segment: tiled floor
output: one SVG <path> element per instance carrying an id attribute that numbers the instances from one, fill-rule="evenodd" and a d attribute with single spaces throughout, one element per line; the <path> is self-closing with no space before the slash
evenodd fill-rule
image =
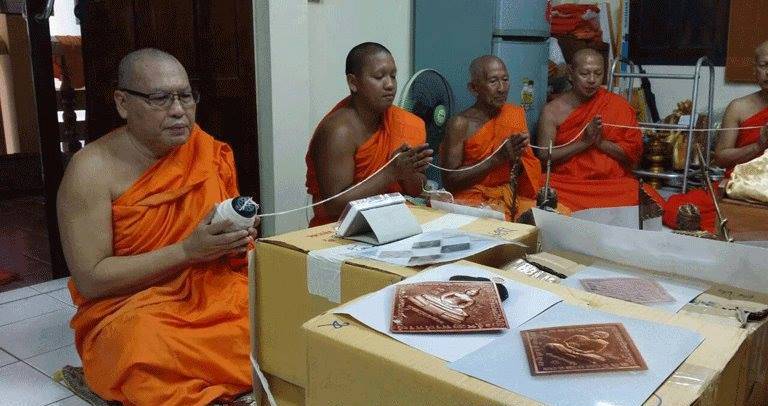
<path id="1" fill-rule="evenodd" d="M 66 288 L 68 277 L 0 293 L 0 406 L 87 406 L 87 403 L 75 396 L 66 388 L 52 380 L 52 374 L 66 365 L 80 366 L 81 362 L 75 349 L 73 333 L 69 326 L 69 321 L 76 311 Z"/>
<path id="2" fill-rule="evenodd" d="M 0 200 L 0 270 L 10 271 L 18 275 L 18 279 L 5 285 L 0 285 L 0 292 L 8 291 L 46 281 L 51 279 L 51 264 L 44 203 L 43 197 L 38 196 L 30 196 Z"/>

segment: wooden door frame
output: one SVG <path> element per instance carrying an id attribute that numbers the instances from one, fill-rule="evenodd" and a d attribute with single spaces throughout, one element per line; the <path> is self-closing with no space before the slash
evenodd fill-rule
<path id="1" fill-rule="evenodd" d="M 27 24 L 27 32 L 30 45 L 30 55 L 32 70 L 33 91 L 38 124 L 38 138 L 40 142 L 40 155 L 43 177 L 47 232 L 49 240 L 52 275 L 54 279 L 69 275 L 62 249 L 56 211 L 56 196 L 64 171 L 60 148 L 56 98 L 53 77 L 51 36 L 47 18 L 36 18 L 46 9 L 47 0 L 0 0 L 0 12 L 8 14 L 22 14 Z"/>

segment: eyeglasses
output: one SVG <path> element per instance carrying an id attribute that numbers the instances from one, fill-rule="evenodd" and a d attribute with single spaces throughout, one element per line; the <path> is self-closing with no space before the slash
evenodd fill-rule
<path id="1" fill-rule="evenodd" d="M 118 88 L 118 90 L 123 91 L 134 96 L 143 98 L 147 104 L 154 107 L 167 109 L 170 108 L 177 97 L 182 107 L 192 107 L 200 101 L 200 93 L 195 88 L 189 91 L 173 92 L 165 92 L 161 91 L 148 94 L 125 88 Z"/>

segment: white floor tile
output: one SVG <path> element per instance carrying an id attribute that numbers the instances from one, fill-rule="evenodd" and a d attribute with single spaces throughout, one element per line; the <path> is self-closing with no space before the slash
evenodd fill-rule
<path id="1" fill-rule="evenodd" d="M 74 345 L 69 345 L 69 346 L 61 348 L 26 359 L 23 361 L 52 378 L 55 372 L 62 369 L 65 365 L 78 366 L 82 366 L 82 363 Z"/>
<path id="2" fill-rule="evenodd" d="M 25 359 L 51 351 L 74 343 L 74 333 L 68 324 L 76 310 L 66 305 L 66 308 L 47 314 L 24 320 L 0 328 L 0 347 L 9 353 L 21 359 Z"/>
<path id="3" fill-rule="evenodd" d="M 2 330 L 2 326 L 47 313 L 49 313 L 59 309 L 68 308 L 65 304 L 47 295 L 39 295 L 2 304 L 0 304 L 0 331 Z"/>
<path id="4" fill-rule="evenodd" d="M 69 291 L 70 290 L 66 288 L 58 290 L 47 293 L 48 295 L 53 297 L 58 300 L 71 306 L 74 306 L 71 295 Z"/>
<path id="5" fill-rule="evenodd" d="M 69 280 L 69 277 L 66 277 L 45 282 L 35 285 L 30 286 L 30 288 L 35 290 L 41 293 L 45 293 L 66 288 L 67 284 Z"/>
<path id="6" fill-rule="evenodd" d="M 2 350 L 0 350 L 0 367 L 19 361 L 16 358 L 6 352 Z"/>
<path id="7" fill-rule="evenodd" d="M 41 294 L 38 292 L 28 287 L 23 287 L 17 289 L 5 292 L 0 293 L 0 304 L 1 304 L 33 296 Z"/>
<path id="8" fill-rule="evenodd" d="M 91 405 L 77 396 L 73 396 L 53 403 L 47 406 L 89 406 Z"/>
<path id="9" fill-rule="evenodd" d="M 72 396 L 72 393 L 46 376 L 23 362 L 18 362 L 0 368 L 0 394 L 2 394 L 2 398 L 1 402 L 3 406 L 36 406 L 47 405 L 53 402 L 67 398 Z"/>

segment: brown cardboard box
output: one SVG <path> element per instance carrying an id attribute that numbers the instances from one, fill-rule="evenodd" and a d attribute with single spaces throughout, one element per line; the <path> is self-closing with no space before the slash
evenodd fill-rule
<path id="1" fill-rule="evenodd" d="M 732 405 L 768 405 L 768 321 L 764 319 L 760 321 L 748 323 L 743 330 L 748 335 L 739 352 L 731 361 L 725 370 L 716 388 L 712 388 L 713 402 L 703 404 Z M 678 313 L 721 326 L 740 328 L 741 324 L 736 317 L 736 307 L 751 311 L 760 311 L 768 306 L 768 296 L 731 287 L 706 282 L 712 287 L 695 299 L 693 304 L 689 303 Z M 598 259 L 588 256 L 566 252 L 558 252 L 557 255 L 550 253 L 540 253 L 530 256 L 540 263 L 566 275 L 572 275 L 585 266 L 590 265 Z"/>
<path id="2" fill-rule="evenodd" d="M 364 326 L 349 317 L 326 313 L 305 323 L 304 328 L 307 332 L 307 358 L 308 380 L 305 393 L 307 405 L 433 405 L 519 405 L 540 404 L 535 401 L 447 368 L 446 362 L 390 338 Z M 511 279 L 556 293 L 567 303 L 634 318 L 682 327 L 697 331 L 706 339 L 659 388 L 646 404 L 655 406 L 660 398 L 663 405 L 689 405 L 699 400 L 701 406 L 732 403 L 712 403 L 716 401 L 730 399 L 717 393 L 717 389 L 745 354 L 743 350 L 748 333 L 745 329 L 711 322 L 695 315 L 683 313 L 674 314 L 533 279 L 519 273 L 487 268 Z"/>
<path id="3" fill-rule="evenodd" d="M 261 240 L 257 243 L 255 266 L 255 277 L 251 278 L 255 312 L 253 317 L 252 334 L 253 347 L 258 349 L 259 362 L 264 371 L 300 387 L 306 387 L 306 357 L 305 338 L 300 326 L 310 318 L 339 305 L 323 297 L 308 293 L 308 255 L 310 251 L 344 245 L 352 242 L 334 236 L 333 225 L 326 225 Z M 340 303 L 344 303 L 361 295 L 375 291 L 416 273 L 418 269 L 397 266 L 365 259 L 352 259 L 344 262 L 340 270 Z M 535 250 L 538 235 L 536 227 L 487 219 L 478 219 L 460 228 L 465 231 L 493 236 L 525 244 Z M 523 254 L 525 249 L 512 245 L 503 245 L 474 256 L 473 261 L 492 266 L 498 266 Z M 412 207 L 412 211 L 421 224 L 436 219 L 447 213 L 425 208 Z"/>
<path id="4" fill-rule="evenodd" d="M 305 406 L 304 389 L 271 375 L 265 375 L 270 386 L 271 392 L 278 406 Z M 266 396 L 262 396 L 261 406 L 269 406 L 269 402 Z"/>

